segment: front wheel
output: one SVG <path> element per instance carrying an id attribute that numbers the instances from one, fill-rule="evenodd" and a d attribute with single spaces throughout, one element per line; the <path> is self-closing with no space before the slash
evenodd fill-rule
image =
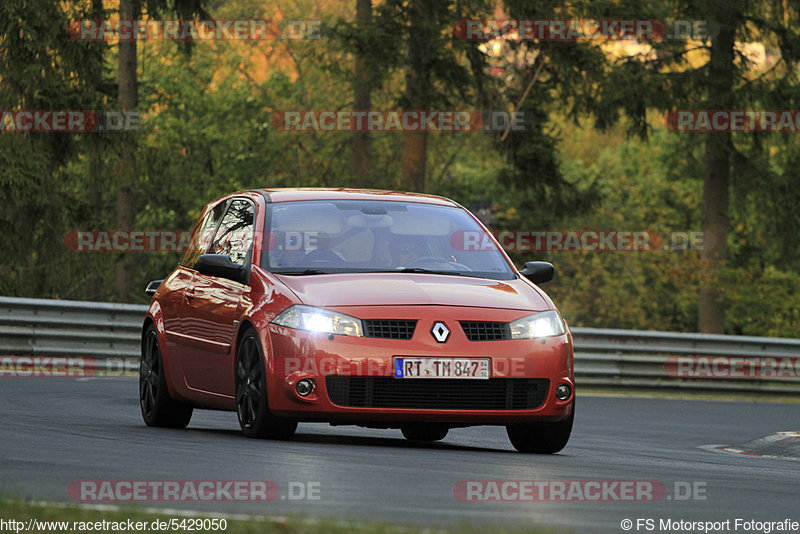
<path id="1" fill-rule="evenodd" d="M 566 445 L 570 437 L 575 413 L 575 403 L 573 399 L 571 414 L 564 420 L 554 423 L 538 423 L 507 425 L 507 434 L 512 444 L 517 451 L 524 453 L 552 454 L 561 451 Z"/>
<path id="2" fill-rule="evenodd" d="M 142 342 L 142 352 L 139 377 L 139 396 L 141 412 L 145 423 L 149 426 L 175 428 L 184 428 L 189 424 L 193 411 L 193 406 L 175 400 L 170 397 L 167 387 L 162 354 L 155 326 L 151 324 L 145 332 Z"/>
<path id="3" fill-rule="evenodd" d="M 284 440 L 292 437 L 297 427 L 297 422 L 292 420 L 275 416 L 269 411 L 267 394 L 266 377 L 263 355 L 260 343 L 255 331 L 251 328 L 246 331 L 239 344 L 237 355 L 235 379 L 235 389 L 237 413 L 240 426 L 245 436 L 257 438 L 280 439 Z"/>

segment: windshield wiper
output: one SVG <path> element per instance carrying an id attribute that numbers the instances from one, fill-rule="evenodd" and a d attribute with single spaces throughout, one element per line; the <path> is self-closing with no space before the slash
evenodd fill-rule
<path id="1" fill-rule="evenodd" d="M 449 275 L 462 276 L 461 272 L 449 270 L 435 270 L 416 267 L 406 267 L 401 269 L 396 270 L 396 272 L 405 273 L 417 273 L 432 274 Z"/>
<path id="2" fill-rule="evenodd" d="M 301 276 L 305 275 L 309 275 L 332 274 L 328 272 L 319 269 L 309 268 L 308 269 L 292 271 L 273 271 L 273 274 L 286 275 Z"/>

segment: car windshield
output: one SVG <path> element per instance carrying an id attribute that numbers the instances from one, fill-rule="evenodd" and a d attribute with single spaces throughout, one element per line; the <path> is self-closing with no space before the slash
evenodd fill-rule
<path id="1" fill-rule="evenodd" d="M 508 280 L 516 276 L 505 257 L 480 225 L 463 208 L 412 202 L 347 200 L 343 201 L 296 201 L 271 204 L 264 244 L 268 269 L 279 274 L 305 275 L 362 272 L 412 272 L 424 274 L 444 274 Z"/>

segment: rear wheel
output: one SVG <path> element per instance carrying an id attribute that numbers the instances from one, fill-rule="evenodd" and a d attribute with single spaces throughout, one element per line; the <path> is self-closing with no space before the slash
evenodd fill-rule
<path id="1" fill-rule="evenodd" d="M 449 429 L 447 426 L 436 424 L 415 424 L 401 427 L 402 434 L 407 439 L 413 441 L 422 441 L 429 442 L 438 441 L 444 439 L 448 433 Z"/>
<path id="2" fill-rule="evenodd" d="M 259 340 L 254 330 L 251 328 L 246 331 L 239 344 L 237 355 L 235 379 L 235 388 L 237 413 L 240 426 L 245 436 L 257 438 L 280 439 L 290 439 L 297 428 L 297 422 L 292 420 L 275 416 L 269 411 L 267 394 L 266 377 L 263 354 Z"/>
<path id="3" fill-rule="evenodd" d="M 573 399 L 571 415 L 564 420 L 554 423 L 539 423 L 507 425 L 507 434 L 514 448 L 520 452 L 527 453 L 552 454 L 561 451 L 566 445 L 570 437 L 573 424 L 575 409 L 575 402 Z"/>
<path id="4" fill-rule="evenodd" d="M 140 365 L 139 384 L 139 395 L 141 412 L 145 423 L 149 426 L 176 428 L 184 428 L 189 424 L 193 411 L 193 406 L 178 401 L 170 397 L 167 387 L 162 355 L 155 326 L 151 324 L 146 331 L 142 343 L 142 353 Z"/>

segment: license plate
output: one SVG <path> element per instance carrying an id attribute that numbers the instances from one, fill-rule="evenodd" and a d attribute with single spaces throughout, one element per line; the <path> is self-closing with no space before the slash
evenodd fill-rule
<path id="1" fill-rule="evenodd" d="M 450 378 L 473 379 L 489 379 L 489 358 L 394 358 L 394 378 Z"/>

